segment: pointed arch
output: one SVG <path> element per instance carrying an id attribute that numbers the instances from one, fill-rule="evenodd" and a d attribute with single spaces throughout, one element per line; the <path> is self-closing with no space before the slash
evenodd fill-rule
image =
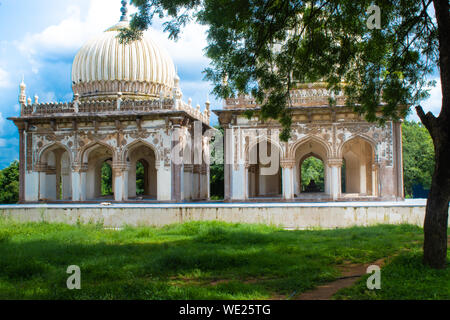
<path id="1" fill-rule="evenodd" d="M 158 175 L 159 155 L 154 145 L 142 139 L 137 139 L 126 146 L 121 154 L 121 160 L 127 164 L 129 168 L 128 173 L 128 196 L 131 198 L 145 197 L 148 199 L 157 199 L 158 187 Z M 138 194 L 138 179 L 139 181 L 139 188 L 142 193 Z M 139 166 L 141 170 L 137 170 Z"/>
<path id="2" fill-rule="evenodd" d="M 78 154 L 78 160 L 82 163 L 87 163 L 88 161 L 89 153 L 96 149 L 98 147 L 104 147 L 111 151 L 112 155 L 113 161 L 117 159 L 117 154 L 112 146 L 102 141 L 97 140 L 92 142 L 81 148 Z"/>
<path id="3" fill-rule="evenodd" d="M 59 148 L 63 148 L 68 153 L 70 162 L 72 165 L 73 161 L 73 154 L 70 148 L 67 146 L 59 142 L 53 142 L 43 146 L 38 150 L 37 155 L 37 162 L 39 163 L 43 163 L 42 158 L 48 151 L 52 151 Z"/>
<path id="4" fill-rule="evenodd" d="M 332 151 L 331 147 L 327 142 L 320 138 L 312 135 L 308 135 L 303 138 L 297 141 L 290 146 L 289 151 L 289 155 L 291 158 L 295 158 L 298 149 L 303 145 L 309 142 L 313 142 L 317 143 L 324 148 L 325 152 L 325 154 L 321 156 L 322 160 L 324 161 L 332 156 Z"/>
<path id="5" fill-rule="evenodd" d="M 377 143 L 375 140 L 368 136 L 361 134 L 354 134 L 340 144 L 337 151 L 337 155 L 338 159 L 343 157 L 343 152 L 342 152 L 346 144 L 350 143 L 355 140 L 360 139 L 370 144 L 373 150 L 374 154 L 375 158 L 376 157 Z"/>
<path id="6" fill-rule="evenodd" d="M 376 164 L 376 143 L 369 137 L 362 135 L 353 135 L 339 146 L 338 153 L 339 157 L 343 159 L 342 179 L 343 183 L 342 192 L 345 194 L 354 194 L 362 196 L 376 196 L 378 188 L 378 177 Z"/>
<path id="7" fill-rule="evenodd" d="M 274 146 L 279 150 L 280 154 L 280 160 L 284 159 L 285 157 L 285 151 L 283 147 L 280 143 L 279 141 L 275 141 L 267 136 L 262 136 L 264 137 L 257 137 L 248 143 L 247 142 L 244 151 L 245 149 L 245 160 L 249 160 L 251 150 L 256 146 L 262 142 L 265 142 Z"/>
<path id="8" fill-rule="evenodd" d="M 128 162 L 127 159 L 129 155 L 130 151 L 140 146 L 144 146 L 149 148 L 154 152 L 155 156 L 156 163 L 158 164 L 160 160 L 160 155 L 158 151 L 157 153 L 157 149 L 154 145 L 143 139 L 140 138 L 126 145 L 121 154 L 121 158 L 124 162 Z"/>

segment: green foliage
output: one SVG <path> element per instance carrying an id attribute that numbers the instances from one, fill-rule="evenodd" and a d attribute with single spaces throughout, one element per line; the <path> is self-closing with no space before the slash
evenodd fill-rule
<path id="1" fill-rule="evenodd" d="M 311 180 L 314 180 L 316 185 L 317 185 L 323 193 L 324 189 L 324 167 L 323 163 L 320 159 L 313 157 L 309 157 L 303 161 L 301 168 L 301 185 L 303 191 L 310 184 Z"/>
<path id="2" fill-rule="evenodd" d="M 101 172 L 101 190 L 102 196 L 111 195 L 113 194 L 112 185 L 112 169 L 110 165 L 108 163 L 104 162 L 102 165 Z"/>
<path id="3" fill-rule="evenodd" d="M 412 189 L 413 185 L 420 184 L 426 189 L 430 189 L 432 177 L 434 171 L 435 157 L 433 142 L 427 129 L 420 123 L 405 121 L 402 125 L 403 162 L 404 183 L 405 189 L 405 194 L 410 197 L 412 196 Z"/>
<path id="4" fill-rule="evenodd" d="M 144 194 L 144 185 L 145 181 L 144 178 L 145 174 L 144 165 L 139 161 L 138 160 L 136 167 L 136 193 L 137 195 L 141 195 Z"/>
<path id="5" fill-rule="evenodd" d="M 393 254 L 403 248 L 420 248 L 423 237 L 421 228 L 404 225 L 392 225 L 369 227 L 357 227 L 334 230 L 316 230 L 288 231 L 264 225 L 231 224 L 220 222 L 194 222 L 172 225 L 161 228 L 149 227 L 126 227 L 119 231 L 103 229 L 100 224 L 70 225 L 46 223 L 19 223 L 0 218 L 0 299 L 250 299 L 267 299 L 277 295 L 288 296 L 295 291 L 301 293 L 323 283 L 335 280 L 340 274 L 337 266 L 344 263 L 368 263 Z M 82 269 L 82 290 L 66 290 L 67 266 L 76 264 Z"/>
<path id="6" fill-rule="evenodd" d="M 0 203 L 5 204 L 10 204 L 17 203 L 19 198 L 19 162 L 15 161 L 10 164 L 10 166 L 0 171 Z"/>
<path id="7" fill-rule="evenodd" d="M 262 0 L 135 0 L 131 2 L 141 10 L 132 20 L 130 30 L 124 31 L 122 38 L 133 39 L 149 26 L 154 15 L 171 17 L 164 25 L 171 38 L 176 38 L 184 24 L 191 19 L 208 26 L 208 45 L 205 52 L 211 60 L 211 67 L 205 70 L 205 78 L 215 85 L 213 92 L 218 96 L 224 98 L 238 94 L 251 94 L 261 106 L 260 116 L 279 120 L 284 129 L 280 136 L 284 140 L 290 137 L 291 116 L 288 107 L 290 103 L 289 90 L 301 83 L 324 81 L 333 92 L 343 91 L 348 98 L 347 104 L 366 117 L 367 121 L 378 121 L 382 123 L 387 119 L 398 119 L 406 115 L 408 105 L 414 104 L 429 95 L 423 88 L 426 83 L 426 75 L 430 74 L 438 62 L 437 23 L 429 15 L 433 1 L 411 0 L 393 0 L 377 2 L 381 12 L 381 29 L 368 27 L 369 15 L 366 11 L 374 4 L 372 0 L 330 0 L 284 1 Z M 378 110 L 383 114 L 380 118 L 377 114 Z M 225 74 L 228 80 L 223 82 Z"/>

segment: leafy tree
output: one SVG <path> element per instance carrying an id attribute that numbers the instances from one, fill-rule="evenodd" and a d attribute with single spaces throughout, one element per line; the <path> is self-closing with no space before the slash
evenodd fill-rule
<path id="1" fill-rule="evenodd" d="M 312 179 L 321 191 L 324 191 L 324 166 L 322 161 L 314 157 L 309 157 L 303 161 L 301 168 L 301 178 L 302 189 L 303 191 L 310 183 Z"/>
<path id="2" fill-rule="evenodd" d="M 10 164 L 10 166 L 0 171 L 0 203 L 5 204 L 10 204 L 17 203 L 19 198 L 19 161 L 15 161 Z"/>
<path id="3" fill-rule="evenodd" d="M 145 173 L 144 166 L 139 160 L 136 165 L 136 194 L 139 195 L 143 195 L 144 193 L 144 179 Z"/>
<path id="4" fill-rule="evenodd" d="M 412 195 L 412 191 L 413 185 L 420 184 L 426 189 L 430 188 L 435 163 L 434 162 L 434 154 L 433 143 L 429 133 L 425 127 L 421 123 L 405 121 L 402 125 L 403 160 L 404 183 L 405 189 L 405 193 L 410 196 Z"/>
<path id="5" fill-rule="evenodd" d="M 377 2 L 381 13 L 380 28 L 374 28 L 368 22 L 372 18 L 366 11 L 374 4 L 372 0 L 284 0 L 131 0 L 140 10 L 132 19 L 130 28 L 122 33 L 122 40 L 128 41 L 138 37 L 149 25 L 154 15 L 171 18 L 164 25 L 170 37 L 176 38 L 181 28 L 192 19 L 209 27 L 206 54 L 211 60 L 212 67 L 205 70 L 207 79 L 215 83 L 214 93 L 222 97 L 238 94 L 251 94 L 261 106 L 260 117 L 277 119 L 284 128 L 281 137 L 284 141 L 290 137 L 291 115 L 289 90 L 299 82 L 312 82 L 320 80 L 328 83 L 329 89 L 335 92 L 343 91 L 347 96 L 347 103 L 368 120 L 383 123 L 388 120 L 395 120 L 405 116 L 409 106 L 415 105 L 420 119 L 432 136 L 436 158 L 432 184 L 427 204 L 424 228 L 424 263 L 436 268 L 443 268 L 446 264 L 448 211 L 450 196 L 450 79 L 450 18 L 449 0 L 381 0 Z M 419 103 L 427 94 L 425 77 L 432 73 L 437 65 L 441 79 L 443 98 L 440 115 L 436 117 L 431 113 L 425 114 Z M 330 106 L 336 102 L 330 98 Z M 435 17 L 431 14 L 434 6 Z"/>
<path id="6" fill-rule="evenodd" d="M 113 194 L 112 185 L 112 169 L 111 167 L 108 163 L 104 162 L 101 169 L 101 192 L 103 196 L 107 195 L 111 195 Z"/>

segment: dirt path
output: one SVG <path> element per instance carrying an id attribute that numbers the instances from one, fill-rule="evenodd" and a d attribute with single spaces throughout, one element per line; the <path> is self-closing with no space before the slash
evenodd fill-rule
<path id="1" fill-rule="evenodd" d="M 312 290 L 305 292 L 293 297 L 293 300 L 330 300 L 335 293 L 340 289 L 350 287 L 364 275 L 366 274 L 368 266 L 373 265 L 377 265 L 381 267 L 384 265 L 385 258 L 376 261 L 372 263 L 366 264 L 349 264 L 342 266 L 339 268 L 342 273 L 341 278 L 332 282 L 319 286 Z"/>

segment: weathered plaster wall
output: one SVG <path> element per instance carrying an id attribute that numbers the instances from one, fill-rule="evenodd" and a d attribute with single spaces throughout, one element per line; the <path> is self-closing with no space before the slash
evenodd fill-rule
<path id="1" fill-rule="evenodd" d="M 397 202 L 357 203 L 353 202 L 337 203 L 316 203 L 302 204 L 296 203 L 274 204 L 194 204 L 188 205 L 166 204 L 144 205 L 116 205 L 109 207 L 103 207 L 99 205 L 64 205 L 56 205 L 46 206 L 40 205 L 18 206 L 1 206 L 0 215 L 19 221 L 41 221 L 60 222 L 73 224 L 79 221 L 86 223 L 91 222 L 102 222 L 105 227 L 121 227 L 125 225 L 139 226 L 144 225 L 160 226 L 191 221 L 205 221 L 216 220 L 234 223 L 257 223 L 277 225 L 286 228 L 300 229 L 311 228 L 338 228 L 354 226 L 364 226 L 380 224 L 398 224 L 405 223 L 422 226 L 425 212 L 425 201 L 408 201 L 404 202 Z"/>

